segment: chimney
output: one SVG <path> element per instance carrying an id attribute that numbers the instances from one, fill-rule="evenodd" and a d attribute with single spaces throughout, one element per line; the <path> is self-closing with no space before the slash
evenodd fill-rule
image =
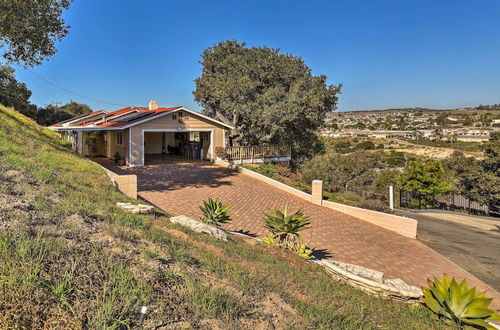
<path id="1" fill-rule="evenodd" d="M 158 105 L 157 101 L 151 100 L 149 103 L 149 110 L 156 110 L 158 109 Z"/>

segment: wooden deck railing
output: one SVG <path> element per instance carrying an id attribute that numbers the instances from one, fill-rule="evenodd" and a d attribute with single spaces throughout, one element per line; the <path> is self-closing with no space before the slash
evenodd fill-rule
<path id="1" fill-rule="evenodd" d="M 279 145 L 260 145 L 256 146 L 246 146 L 226 147 L 224 151 L 224 158 L 228 160 L 234 160 L 272 158 L 291 157 L 291 147 L 287 146 Z"/>

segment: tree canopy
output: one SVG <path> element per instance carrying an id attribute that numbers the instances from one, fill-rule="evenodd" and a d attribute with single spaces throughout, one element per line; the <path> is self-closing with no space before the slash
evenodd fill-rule
<path id="1" fill-rule="evenodd" d="M 44 108 L 39 109 L 36 115 L 36 119 L 39 124 L 47 126 L 78 116 L 87 114 L 93 111 L 88 105 L 75 102 L 76 101 L 72 101 L 62 106 L 58 106 L 50 104 Z"/>
<path id="2" fill-rule="evenodd" d="M 445 181 L 445 171 L 442 165 L 439 161 L 435 160 L 421 161 L 417 160 L 415 161 L 411 161 L 400 176 L 400 183 L 403 189 L 416 193 L 419 197 L 419 202 L 424 202 L 435 195 L 446 193 L 451 190 L 451 185 Z"/>
<path id="3" fill-rule="evenodd" d="M 377 175 L 376 168 L 380 168 L 384 167 L 382 155 L 377 153 L 371 153 L 364 151 L 358 151 L 345 156 L 332 151 L 323 154 L 315 156 L 310 160 L 302 164 L 301 171 L 304 179 L 308 182 L 317 179 L 322 180 L 326 190 L 330 192 L 335 192 L 347 189 L 350 190 L 362 190 L 371 186 Z"/>
<path id="4" fill-rule="evenodd" d="M 229 137 L 231 143 L 255 144 L 265 142 L 292 145 L 295 156 L 310 156 L 321 145 L 317 132 L 324 123 L 325 116 L 336 109 L 337 96 L 342 86 L 328 85 L 326 75 L 313 76 L 311 69 L 305 64 L 302 58 L 288 54 L 282 54 L 279 49 L 264 47 L 246 47 L 246 44 L 232 40 L 228 40 L 208 48 L 202 53 L 202 75 L 195 80 L 196 88 L 193 93 L 195 99 L 204 109 L 204 113 L 234 126 Z"/>
<path id="5" fill-rule="evenodd" d="M 45 59 L 52 56 L 56 53 L 55 43 L 67 35 L 69 26 L 66 25 L 64 19 L 61 17 L 63 10 L 68 9 L 73 0 L 0 0 L 0 48 L 3 56 L 8 62 L 22 64 L 25 66 L 30 66 L 39 65 Z"/>
<path id="6" fill-rule="evenodd" d="M 455 189 L 469 199 L 488 206 L 490 210 L 498 212 L 500 208 L 500 132 L 491 132 L 490 141 L 486 144 L 484 152 L 484 158 L 478 161 L 472 157 L 466 157 L 461 153 L 455 152 L 447 161 L 446 165 L 453 173 Z"/>
<path id="7" fill-rule="evenodd" d="M 29 117 L 34 118 L 36 111 L 36 106 L 30 103 L 29 99 L 32 93 L 25 84 L 16 80 L 14 73 L 14 69 L 5 65 L 0 65 L 0 104 L 5 106 L 14 108 L 17 111 Z"/>

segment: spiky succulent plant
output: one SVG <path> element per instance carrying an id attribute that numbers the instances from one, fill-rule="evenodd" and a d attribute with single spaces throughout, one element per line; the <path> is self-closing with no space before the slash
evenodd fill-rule
<path id="1" fill-rule="evenodd" d="M 278 245 L 293 250 L 297 241 L 298 241 L 300 237 L 299 232 L 310 227 L 309 217 L 305 216 L 300 209 L 292 214 L 288 214 L 288 207 L 286 207 L 282 213 L 279 209 L 275 209 L 272 213 L 265 216 L 264 220 L 265 226 L 272 234 Z"/>
<path id="2" fill-rule="evenodd" d="M 204 201 L 202 206 L 199 207 L 204 217 L 200 217 L 199 220 L 205 223 L 219 227 L 221 225 L 232 221 L 231 216 L 228 212 L 230 206 L 226 205 L 223 205 L 220 201 L 209 198 L 208 201 Z"/>
<path id="3" fill-rule="evenodd" d="M 295 247 L 295 252 L 302 258 L 306 260 L 316 259 L 315 258 L 313 254 L 313 250 L 309 248 L 305 242 L 297 241 Z"/>
<path id="4" fill-rule="evenodd" d="M 262 242 L 265 244 L 270 245 L 275 245 L 277 244 L 277 240 L 271 232 L 270 231 L 267 235 L 262 238 Z"/>
<path id="5" fill-rule="evenodd" d="M 452 320 L 460 326 L 466 326 L 483 329 L 494 329 L 487 321 L 500 320 L 500 315 L 497 314 L 495 310 L 488 307 L 493 298 L 485 298 L 486 292 L 476 292 L 476 287 L 470 288 L 465 279 L 459 283 L 453 278 L 444 275 L 442 280 L 436 279 L 427 281 L 430 287 L 423 289 L 424 297 L 423 301 L 434 313 Z"/>

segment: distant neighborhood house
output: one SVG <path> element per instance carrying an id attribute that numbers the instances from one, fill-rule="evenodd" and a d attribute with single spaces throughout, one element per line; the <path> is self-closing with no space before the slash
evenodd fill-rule
<path id="1" fill-rule="evenodd" d="M 339 130 L 323 130 L 322 135 L 326 137 L 346 137 L 369 138 L 396 139 L 413 139 L 421 137 L 424 138 L 432 138 L 435 134 L 434 130 L 410 130 L 406 131 L 388 130 L 380 130 L 372 131 L 368 130 L 346 129 Z M 462 128 L 460 129 L 443 129 L 442 132 L 445 138 L 452 136 L 455 136 L 459 141 L 470 142 L 481 142 L 488 141 L 490 133 L 496 129 L 492 128 Z"/>
<path id="2" fill-rule="evenodd" d="M 72 142 L 73 147 L 78 153 L 88 156 L 102 156 L 112 159 L 118 158 L 128 166 L 144 166 L 148 161 L 149 155 L 166 155 L 175 154 L 190 158 L 213 160 L 215 156 L 215 148 L 220 147 L 225 147 L 225 129 L 231 126 L 181 106 L 165 108 L 159 108 L 156 101 L 151 101 L 148 107 L 128 107 L 110 112 L 102 110 L 52 125 L 50 129 L 60 132 L 62 137 Z"/>

